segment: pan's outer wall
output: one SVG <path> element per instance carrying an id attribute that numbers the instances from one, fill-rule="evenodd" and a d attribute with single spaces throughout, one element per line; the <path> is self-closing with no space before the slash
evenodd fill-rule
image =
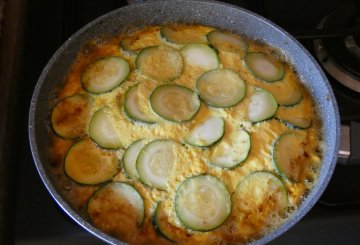
<path id="1" fill-rule="evenodd" d="M 39 173 L 45 185 L 58 204 L 79 224 L 94 235 L 111 244 L 123 244 L 93 227 L 73 211 L 53 186 L 52 180 L 47 175 L 47 165 L 49 161 L 47 149 L 50 144 L 49 112 L 54 104 L 57 92 L 64 82 L 64 78 L 80 49 L 87 41 L 106 34 L 114 35 L 147 25 L 156 25 L 168 23 L 190 23 L 208 25 L 240 33 L 252 38 L 259 39 L 281 50 L 294 66 L 300 77 L 315 99 L 323 121 L 324 139 L 326 147 L 324 154 L 322 166 L 317 184 L 305 200 L 296 214 L 277 230 L 257 241 L 252 244 L 265 244 L 284 232 L 292 226 L 311 209 L 324 190 L 333 172 L 336 163 L 339 146 L 339 118 L 337 105 L 333 93 L 325 76 L 310 54 L 293 38 L 282 29 L 262 18 L 241 8 L 226 4 L 212 1 L 194 1 L 170 0 L 168 1 L 153 1 L 124 7 L 109 13 L 91 22 L 76 33 L 61 46 L 51 59 L 43 71 L 36 86 L 31 103 L 29 115 L 29 137 L 34 160 Z"/>

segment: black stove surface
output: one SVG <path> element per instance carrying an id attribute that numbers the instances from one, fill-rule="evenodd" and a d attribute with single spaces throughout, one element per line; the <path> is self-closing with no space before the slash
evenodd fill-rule
<path id="1" fill-rule="evenodd" d="M 23 78 L 19 98 L 21 106 L 19 113 L 19 126 L 27 136 L 27 116 L 30 99 L 38 77 L 51 56 L 62 43 L 77 30 L 91 20 L 113 9 L 126 5 L 126 0 L 99 0 L 95 1 L 77 0 L 48 1 L 34 0 L 28 3 L 23 64 Z M 46 190 L 37 173 L 32 159 L 27 138 L 23 137 L 20 142 L 17 156 L 18 166 L 18 178 L 16 182 L 17 197 L 14 242 L 18 244 L 30 245 L 35 244 L 105 244 L 87 232 L 69 218 L 57 205 Z M 360 195 L 360 165 L 346 166 L 338 165 L 329 186 L 320 200 L 304 218 L 283 235 L 270 243 L 274 244 L 360 244 L 360 206 L 358 202 Z M 339 0 L 316 0 L 292 1 L 290 6 L 287 0 L 239 1 L 225 1 L 226 2 L 241 5 L 270 19 L 298 38 L 312 52 L 312 39 L 304 38 L 310 33 L 317 34 L 314 28 L 326 14 L 344 2 Z M 329 77 L 331 84 L 334 89 L 339 105 L 342 121 L 360 120 L 360 94 L 349 90 Z"/>

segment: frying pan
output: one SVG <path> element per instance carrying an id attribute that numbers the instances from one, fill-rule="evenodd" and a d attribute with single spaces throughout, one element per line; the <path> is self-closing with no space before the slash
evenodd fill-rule
<path id="1" fill-rule="evenodd" d="M 297 211 L 280 227 L 259 240 L 253 242 L 253 244 L 264 244 L 282 234 L 300 220 L 311 208 L 319 198 L 330 180 L 337 160 L 339 145 L 340 123 L 338 110 L 334 95 L 324 73 L 309 53 L 292 37 L 284 30 L 262 17 L 241 8 L 227 4 L 208 0 L 194 1 L 168 0 L 166 1 L 152 1 L 126 6 L 111 12 L 91 22 L 78 31 L 63 44 L 52 57 L 44 69 L 35 88 L 31 102 L 29 117 L 29 138 L 34 161 L 39 174 L 48 190 L 58 205 L 82 227 L 102 240 L 110 244 L 123 244 L 122 242 L 106 234 L 92 226 L 89 222 L 78 215 L 64 199 L 60 193 L 55 187 L 54 182 L 48 171 L 48 165 L 50 158 L 48 151 L 52 134 L 49 128 L 49 115 L 59 89 L 63 85 L 64 79 L 79 51 L 88 41 L 106 35 L 115 35 L 136 28 L 141 28 L 147 25 L 159 25 L 169 23 L 182 23 L 208 25 L 242 34 L 251 38 L 260 40 L 276 48 L 280 49 L 293 65 L 305 87 L 309 90 L 315 100 L 323 125 L 323 138 L 325 145 L 320 175 L 315 186 L 303 201 Z"/>

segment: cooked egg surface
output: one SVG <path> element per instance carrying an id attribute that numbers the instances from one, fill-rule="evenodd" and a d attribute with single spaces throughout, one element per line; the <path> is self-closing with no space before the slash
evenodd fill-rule
<path id="1" fill-rule="evenodd" d="M 244 52 L 232 52 L 216 49 L 220 69 L 230 69 L 237 73 L 247 85 L 244 98 L 237 104 L 228 108 L 218 108 L 209 106 L 202 101 L 198 111 L 192 119 L 182 122 L 174 122 L 163 119 L 152 110 L 149 100 L 151 93 L 158 86 L 166 83 L 182 85 L 196 92 L 196 81 L 205 72 L 201 67 L 184 64 L 181 75 L 171 81 L 158 81 L 139 71 L 134 64 L 139 50 L 151 46 L 166 45 L 180 51 L 187 44 L 171 42 L 161 36 L 161 26 L 151 26 L 130 34 L 90 41 L 80 52 L 64 81 L 64 86 L 57 97 L 59 101 L 75 94 L 83 94 L 90 98 L 89 118 L 86 122 L 87 128 L 91 116 L 102 107 L 107 106 L 107 115 L 121 143 L 120 149 L 110 149 L 119 159 L 118 173 L 109 181 L 118 181 L 128 183 L 136 189 L 143 199 L 145 216 L 143 224 L 124 227 L 128 222 L 95 223 L 106 232 L 130 244 L 170 244 L 172 243 L 157 232 L 152 223 L 152 218 L 157 203 L 161 201 L 164 206 L 169 230 L 183 235 L 174 236 L 178 244 L 222 244 L 245 243 L 260 238 L 275 229 L 294 213 L 303 199 L 316 182 L 321 162 L 321 123 L 317 115 L 317 110 L 309 93 L 304 87 L 292 68 L 278 52 L 264 44 L 243 37 L 248 44 L 248 52 L 262 52 L 273 56 L 282 61 L 285 72 L 282 80 L 269 83 L 255 77 L 244 62 Z M 206 174 L 216 177 L 223 182 L 231 195 L 236 192 L 237 187 L 244 177 L 256 171 L 267 171 L 280 178 L 286 187 L 288 198 L 288 205 L 285 210 L 274 212 L 276 203 L 268 199 L 262 203 L 262 207 L 252 212 L 234 208 L 225 222 L 216 229 L 204 232 L 188 229 L 180 221 L 175 211 L 174 203 L 177 189 L 184 180 L 194 176 Z M 174 148 L 175 161 L 166 185 L 166 190 L 161 190 L 144 184 L 127 176 L 123 169 L 121 161 L 125 151 L 132 143 L 141 139 L 149 142 L 159 139 L 170 139 L 178 143 Z M 54 136 L 50 152 L 53 157 L 50 169 L 59 191 L 75 210 L 91 222 L 87 213 L 87 202 L 96 191 L 106 184 L 88 185 L 78 184 L 65 174 L 63 163 L 68 150 L 76 141 L 90 137 L 87 135 L 75 140 Z M 108 56 L 117 56 L 127 61 L 130 66 L 130 73 L 120 85 L 109 92 L 98 94 L 89 93 L 84 90 L 81 83 L 81 76 L 85 69 L 96 60 Z M 298 182 L 290 181 L 279 173 L 272 159 L 273 144 L 281 134 L 295 132 L 305 139 L 302 145 L 306 159 L 301 161 L 302 172 Z M 269 91 L 280 105 L 276 113 L 285 114 L 286 118 L 299 117 L 312 122 L 311 126 L 304 129 L 289 126 L 275 115 L 269 119 L 255 123 L 250 122 L 247 117 L 249 101 L 255 90 L 260 88 Z M 236 167 L 230 169 L 217 167 L 209 163 L 212 155 L 220 144 L 225 145 L 229 151 L 242 145 L 232 143 L 238 129 L 244 129 L 249 133 L 251 142 L 250 150 L 246 159 Z M 198 147 L 187 144 L 185 140 L 193 129 L 211 116 L 217 116 L 224 119 L 224 135 L 217 143 L 208 147 Z M 147 124 L 130 119 L 124 111 L 124 96 L 127 90 L 138 83 L 137 103 L 141 112 L 150 114 L 155 123 Z M 184 30 L 189 40 L 203 40 L 199 43 L 206 43 L 206 35 L 216 28 L 202 26 L 195 29 L 193 25 L 188 32 L 186 26 L 175 25 L 170 31 Z M 294 92 L 302 94 L 300 102 L 291 106 L 282 106 Z M 185 101 L 174 101 L 179 108 L 187 106 Z M 176 41 L 179 37 L 174 33 L 170 33 Z"/>

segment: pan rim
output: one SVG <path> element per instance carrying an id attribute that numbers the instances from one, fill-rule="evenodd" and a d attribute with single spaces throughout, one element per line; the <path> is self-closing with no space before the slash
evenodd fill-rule
<path id="1" fill-rule="evenodd" d="M 293 37 L 280 27 L 265 18 L 240 7 L 225 3 L 209 0 L 199 0 L 201 1 L 188 0 L 184 1 L 178 0 L 171 1 L 167 0 L 163 1 L 159 0 L 135 4 L 138 6 L 142 5 L 163 4 L 170 4 L 175 1 L 178 2 L 202 2 L 232 8 L 247 14 L 268 25 L 276 29 L 292 41 L 295 45 L 301 49 L 310 61 L 319 72 L 322 79 L 327 89 L 330 99 L 329 103 L 332 103 L 334 112 L 336 129 L 334 133 L 335 139 L 331 161 L 328 165 L 325 176 L 319 177 L 316 184 L 296 212 L 292 214 L 290 218 L 280 226 L 258 240 L 252 242 L 249 244 L 263 244 L 269 242 L 282 234 L 297 223 L 304 217 L 315 204 L 325 189 L 329 182 L 335 168 L 339 146 L 340 132 L 340 119 L 337 104 L 331 87 L 324 73 L 312 55 Z M 119 240 L 109 236 L 93 226 L 87 221 L 75 212 L 59 193 L 49 178 L 46 170 L 43 165 L 36 140 L 35 126 L 36 122 L 36 113 L 38 100 L 41 89 L 46 80 L 47 75 L 50 68 L 60 56 L 77 37 L 90 30 L 92 26 L 111 17 L 116 15 L 119 11 L 124 11 L 132 6 L 126 6 L 122 8 L 114 10 L 90 22 L 75 33 L 60 46 L 50 59 L 41 74 L 35 87 L 31 101 L 29 113 L 29 119 L 28 126 L 30 146 L 34 162 L 38 172 L 49 193 L 63 211 L 69 215 L 72 219 L 86 230 L 100 239 L 110 244 L 124 244 Z"/>

